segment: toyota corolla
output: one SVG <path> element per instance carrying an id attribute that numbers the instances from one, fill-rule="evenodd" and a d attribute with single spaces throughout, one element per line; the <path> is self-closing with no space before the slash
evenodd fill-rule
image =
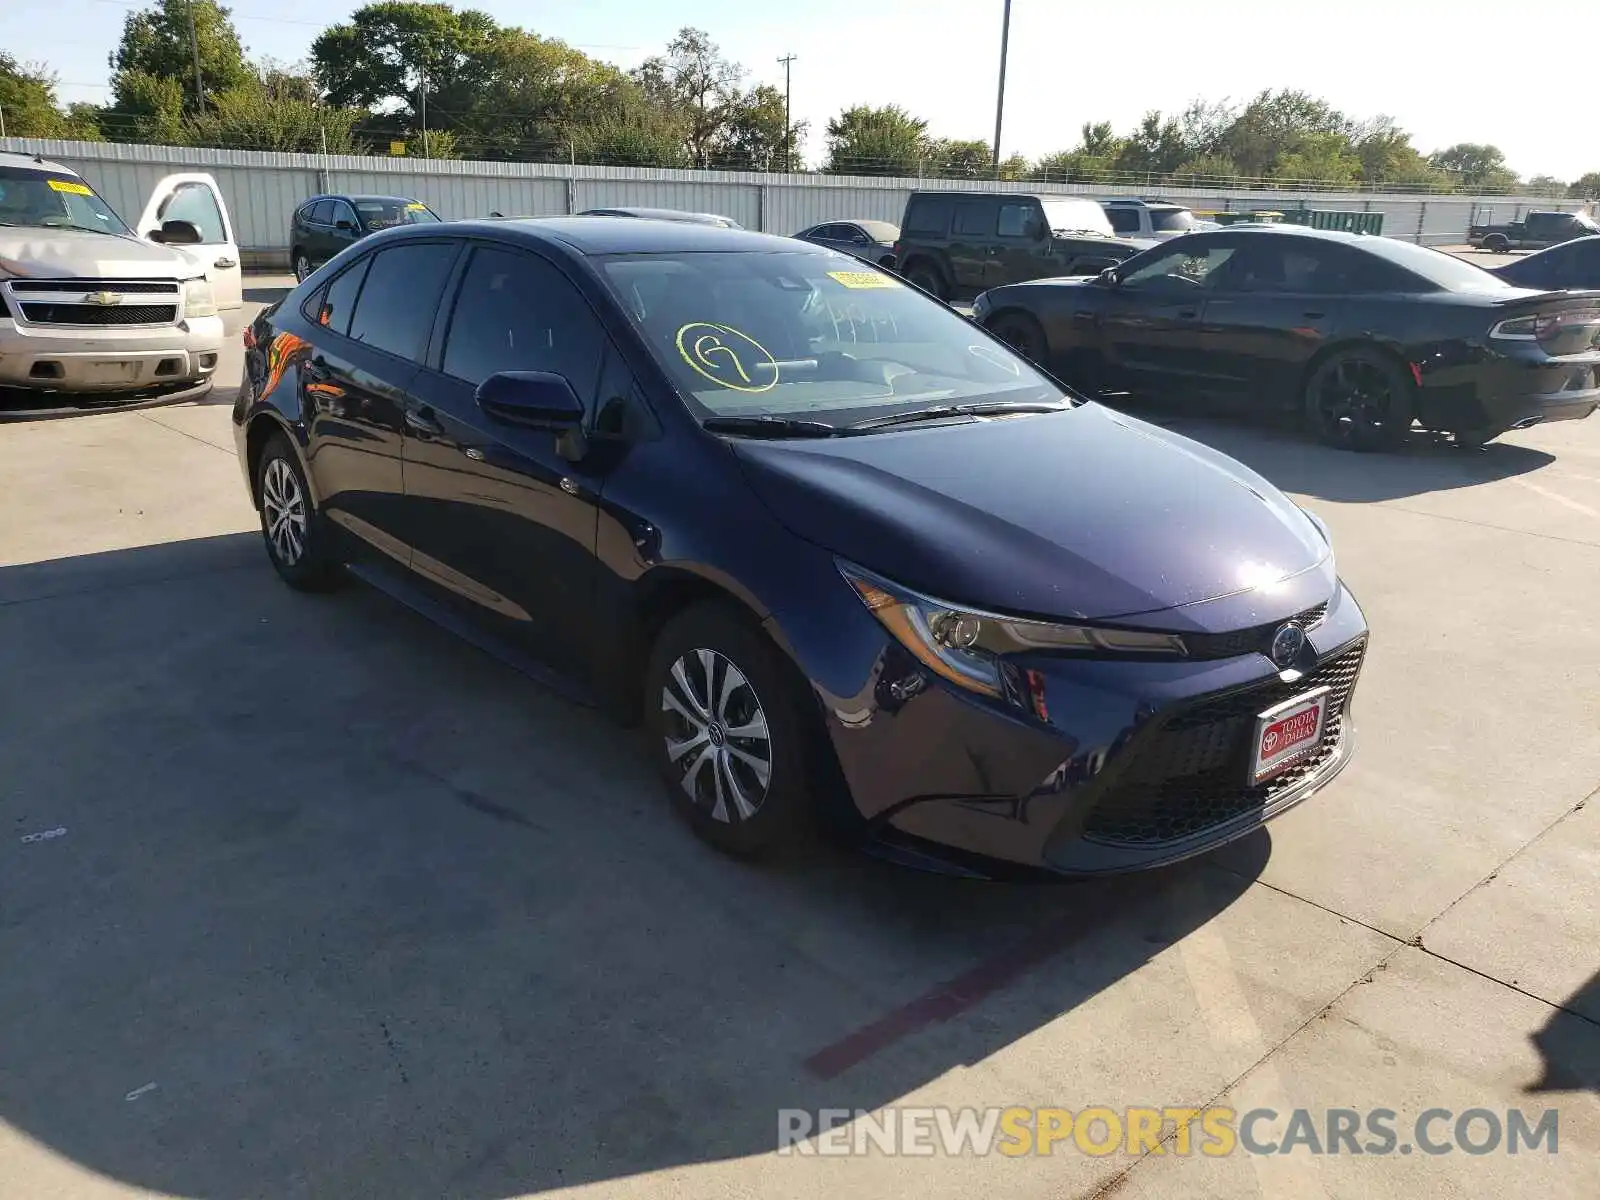
<path id="1" fill-rule="evenodd" d="M 290 586 L 316 589 L 350 572 L 372 581 L 531 673 L 644 727 L 669 795 L 698 834 L 734 854 L 779 853 L 816 819 L 904 860 L 984 873 L 1001 864 L 1080 874 L 1159 865 L 1227 843 L 1309 796 L 1340 773 L 1352 753 L 1351 699 L 1367 643 L 1365 618 L 1336 572 L 1326 529 L 1260 476 L 1204 445 L 1077 398 L 986 332 L 887 273 L 834 251 L 748 232 L 602 217 L 443 224 L 382 232 L 341 253 L 253 323 L 235 421 L 239 454 L 272 565 Z"/>

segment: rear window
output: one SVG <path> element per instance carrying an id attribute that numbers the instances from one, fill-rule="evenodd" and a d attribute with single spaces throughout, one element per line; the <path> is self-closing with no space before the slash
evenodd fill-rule
<path id="1" fill-rule="evenodd" d="M 371 231 L 407 224 L 439 222 L 439 218 L 421 202 L 401 199 L 356 198 L 351 201 L 364 229 Z"/>
<path id="2" fill-rule="evenodd" d="M 1186 232 L 1195 228 L 1196 222 L 1192 212 L 1183 208 L 1153 208 L 1149 210 L 1154 232 Z"/>
<path id="3" fill-rule="evenodd" d="M 944 197 L 913 197 L 909 204 L 903 233 L 909 236 L 942 236 L 948 231 L 952 206 L 952 200 Z"/>
<path id="4" fill-rule="evenodd" d="M 1497 276 L 1475 265 L 1441 251 L 1389 238 L 1371 237 L 1358 242 L 1360 249 L 1410 273 L 1443 290 L 1465 292 L 1492 292 L 1506 290 L 1507 284 Z"/>

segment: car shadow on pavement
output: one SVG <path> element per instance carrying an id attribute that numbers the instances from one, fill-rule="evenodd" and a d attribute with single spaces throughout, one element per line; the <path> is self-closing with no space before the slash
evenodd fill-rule
<path id="1" fill-rule="evenodd" d="M 0 570 L 0 660 L 8 663 L 9 716 L 0 724 L 3 842 L 0 852 L 0 1120 L 84 1167 L 140 1188 L 214 1200 L 265 1196 L 502 1197 L 767 1152 L 776 1147 L 779 1108 L 874 1109 L 1024 1038 L 1099 995 L 1233 903 L 1266 864 L 1271 840 L 1258 831 L 1224 869 L 1202 862 L 1142 876 L 1054 885 L 988 884 L 913 873 L 826 846 L 785 865 L 747 865 L 710 852 L 672 815 L 637 736 L 558 698 L 363 586 L 315 597 L 288 592 L 270 572 L 257 536 L 240 534 Z M 1137 1034 L 1102 1005 L 1082 1017 L 1089 1058 Z"/>
<path id="2" fill-rule="evenodd" d="M 1600 1054 L 1596 1048 L 1595 1028 L 1600 1025 L 1600 972 L 1597 972 L 1564 1003 L 1532 1038 L 1544 1061 L 1544 1075 L 1530 1090 L 1535 1092 L 1589 1090 L 1600 1096 Z"/>
<path id="3" fill-rule="evenodd" d="M 1336 449 L 1319 443 L 1286 422 L 1274 424 L 1217 415 L 1194 416 L 1177 414 L 1172 407 L 1142 403 L 1126 405 L 1126 412 L 1210 446 L 1246 464 L 1282 490 L 1335 502 L 1369 503 L 1471 487 L 1541 470 L 1556 460 L 1550 453 L 1512 443 L 1492 442 L 1480 449 L 1462 449 L 1445 437 L 1415 429 L 1399 451 L 1379 453 L 1360 453 Z"/>

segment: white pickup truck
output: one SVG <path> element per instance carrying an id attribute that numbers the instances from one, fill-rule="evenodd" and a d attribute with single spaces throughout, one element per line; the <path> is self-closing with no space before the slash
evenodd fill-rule
<path id="1" fill-rule="evenodd" d="M 130 228 L 78 173 L 63 165 L 23 154 L 0 153 L 0 420 L 195 398 L 210 391 L 224 339 L 241 322 L 242 288 L 239 253 L 225 200 L 211 175 L 196 173 L 170 175 L 157 182 L 136 225 Z"/>

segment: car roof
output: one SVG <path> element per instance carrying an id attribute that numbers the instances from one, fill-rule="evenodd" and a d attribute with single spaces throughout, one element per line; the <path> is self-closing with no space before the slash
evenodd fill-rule
<path id="1" fill-rule="evenodd" d="M 396 195 L 372 194 L 329 193 L 321 193 L 308 198 L 303 204 L 325 199 L 331 199 L 353 201 L 392 201 L 400 203 L 419 203 L 411 197 Z"/>
<path id="2" fill-rule="evenodd" d="M 790 238 L 697 223 L 643 220 L 627 217 L 595 215 L 554 217 L 485 219 L 451 222 L 451 232 L 480 232 L 500 240 L 536 244 L 556 243 L 583 256 L 598 255 L 701 252 L 834 253 Z M 410 226 L 407 231 L 417 236 L 439 236 L 439 226 Z"/>
<path id="3" fill-rule="evenodd" d="M 1099 201 L 1104 205 L 1152 209 L 1187 210 L 1185 206 L 1176 202 L 1161 200 L 1149 200 L 1138 198 L 1114 197 Z"/>
<path id="4" fill-rule="evenodd" d="M 731 221 L 732 219 L 719 214 L 686 211 L 671 209 L 624 206 L 606 206 L 578 214 L 584 216 L 623 216 L 634 218 L 705 224 Z"/>
<path id="5" fill-rule="evenodd" d="M 0 166 L 46 170 L 81 178 L 80 174 L 66 165 L 34 155 L 0 150 Z"/>
<path id="6" fill-rule="evenodd" d="M 897 239 L 900 233 L 900 227 L 890 222 L 872 219 L 858 218 L 837 218 L 815 223 L 807 228 L 806 232 L 832 225 L 848 225 L 857 227 L 877 240 L 891 242 Z"/>

